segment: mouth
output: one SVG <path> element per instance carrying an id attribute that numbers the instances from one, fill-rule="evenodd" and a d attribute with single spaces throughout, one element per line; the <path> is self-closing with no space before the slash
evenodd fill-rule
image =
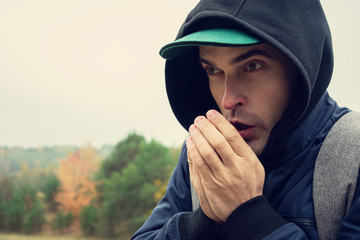
<path id="1" fill-rule="evenodd" d="M 240 123 L 232 123 L 233 126 L 239 131 L 240 130 L 244 130 L 251 127 L 251 126 Z"/>
<path id="2" fill-rule="evenodd" d="M 231 123 L 236 129 L 244 140 L 249 140 L 252 136 L 254 132 L 255 126 L 248 125 L 240 122 L 231 122 Z"/>

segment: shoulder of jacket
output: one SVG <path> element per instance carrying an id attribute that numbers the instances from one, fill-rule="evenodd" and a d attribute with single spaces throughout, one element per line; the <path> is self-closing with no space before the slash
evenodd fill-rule
<path id="1" fill-rule="evenodd" d="M 360 164 L 360 129 L 360 112 L 349 112 L 341 117 L 331 128 L 320 149 L 315 165 L 313 179 L 313 194 L 314 208 L 317 228 L 320 239 L 336 239 L 337 233 L 343 218 L 351 207 L 356 188 Z"/>

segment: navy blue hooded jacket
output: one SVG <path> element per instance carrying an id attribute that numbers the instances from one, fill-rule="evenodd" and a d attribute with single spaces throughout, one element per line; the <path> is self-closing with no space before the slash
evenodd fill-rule
<path id="1" fill-rule="evenodd" d="M 179 31 L 177 39 L 194 32 L 209 28 L 222 27 L 238 29 L 266 42 L 278 49 L 297 67 L 298 79 L 296 95 L 271 133 L 267 145 L 259 158 L 265 169 L 265 182 L 262 196 L 250 200 L 239 206 L 221 227 L 216 226 L 200 209 L 192 212 L 192 206 L 186 148 L 183 145 L 178 164 L 170 179 L 166 193 L 143 226 L 135 234 L 132 239 L 313 239 L 318 239 L 312 197 L 312 185 L 314 164 L 323 140 L 335 122 L 350 110 L 338 107 L 335 101 L 331 99 L 326 90 L 331 78 L 333 66 L 333 56 L 330 31 L 319 0 L 293 0 L 289 1 L 273 0 L 202 0 L 190 13 Z M 209 89 L 207 78 L 200 70 L 198 59 L 198 48 L 194 49 L 180 56 L 166 61 L 165 77 L 168 96 L 173 111 L 179 122 L 187 129 L 197 115 L 204 115 L 208 109 L 218 109 Z M 338 239 L 360 239 L 360 209 L 359 188 L 357 188 L 353 205 L 342 223 Z"/>

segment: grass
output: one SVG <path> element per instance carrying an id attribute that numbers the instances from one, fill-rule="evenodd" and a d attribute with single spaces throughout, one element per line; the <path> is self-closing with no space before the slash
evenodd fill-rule
<path id="1" fill-rule="evenodd" d="M 14 234 L 0 234 L 0 240 L 46 240 L 69 240 L 84 240 L 87 238 L 79 238 L 62 236 L 54 237 L 56 236 L 51 237 L 47 236 L 36 235 L 32 235 Z"/>
<path id="2" fill-rule="evenodd" d="M 101 237 L 88 237 L 84 236 L 80 228 L 79 222 L 75 222 L 73 225 L 66 229 L 61 233 L 52 229 L 51 224 L 47 224 L 43 226 L 41 233 L 33 234 L 10 233 L 6 232 L 0 232 L 0 240 L 116 240 L 129 240 L 134 232 L 129 231 L 129 227 L 128 227 L 126 222 L 121 224 L 117 230 L 117 237 L 112 239 Z M 51 214 L 48 214 L 46 219 L 50 219 L 49 223 L 53 217 Z"/>
<path id="3" fill-rule="evenodd" d="M 34 235 L 16 234 L 12 234 L 0 233 L 0 240 L 45 240 L 101 240 L 107 240 L 103 238 L 79 237 L 73 236 L 70 235 L 68 237 L 67 235 L 63 236 L 54 236 Z M 126 240 L 130 239 L 130 236 L 125 236 L 121 238 L 115 238 L 121 240 Z"/>
<path id="4" fill-rule="evenodd" d="M 0 240 L 46 240 L 84 240 L 95 239 L 93 238 L 88 238 L 67 236 L 49 236 L 33 235 L 15 234 L 0 234 Z"/>

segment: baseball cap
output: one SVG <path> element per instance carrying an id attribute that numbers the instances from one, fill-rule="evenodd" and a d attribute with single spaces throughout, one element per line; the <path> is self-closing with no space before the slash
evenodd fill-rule
<path id="1" fill-rule="evenodd" d="M 258 44 L 262 41 L 248 34 L 238 30 L 226 28 L 215 28 L 211 29 L 208 29 L 195 32 L 178 39 L 173 42 L 168 44 L 161 48 L 160 53 L 161 56 L 166 59 L 171 59 L 183 54 L 189 51 L 195 47 L 202 46 L 216 46 L 231 47 Z"/>

